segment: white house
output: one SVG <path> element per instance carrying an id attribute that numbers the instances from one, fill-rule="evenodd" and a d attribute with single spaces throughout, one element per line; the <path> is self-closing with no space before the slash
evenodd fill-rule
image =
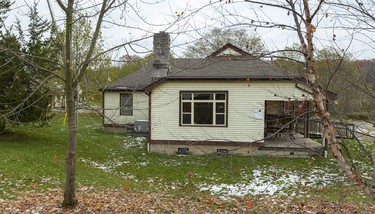
<path id="1" fill-rule="evenodd" d="M 155 59 L 151 61 L 142 69 L 109 85 L 103 91 L 104 103 L 104 129 L 111 130 L 134 123 L 138 120 L 148 120 L 148 151 L 169 154 L 204 154 L 217 153 L 224 154 L 229 153 L 247 155 L 310 155 L 321 149 L 322 145 L 308 138 L 308 124 L 307 120 L 311 97 L 302 77 L 298 75 L 289 73 L 273 65 L 269 62 L 254 57 L 229 43 L 209 56 L 202 59 L 172 59 L 169 55 L 169 35 L 163 32 L 154 35 L 154 49 Z"/>

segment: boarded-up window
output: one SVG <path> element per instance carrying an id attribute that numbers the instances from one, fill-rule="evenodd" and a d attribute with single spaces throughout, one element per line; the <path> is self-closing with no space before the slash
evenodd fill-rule
<path id="1" fill-rule="evenodd" d="M 133 95 L 131 94 L 120 94 L 120 114 L 123 115 L 133 115 Z"/>

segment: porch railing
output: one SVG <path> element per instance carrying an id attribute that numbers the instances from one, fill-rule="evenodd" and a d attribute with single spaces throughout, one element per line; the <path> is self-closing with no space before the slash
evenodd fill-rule
<path id="1" fill-rule="evenodd" d="M 338 121 L 336 121 L 332 123 L 333 125 L 336 129 L 336 137 L 341 137 L 347 139 L 353 139 L 354 137 L 352 133 L 354 133 L 355 129 L 355 125 L 351 123 L 342 123 Z M 320 120 L 310 119 L 309 122 L 309 136 L 311 137 L 315 137 L 320 138 L 322 133 L 321 130 L 321 122 Z M 352 132 L 349 131 L 351 130 Z"/>

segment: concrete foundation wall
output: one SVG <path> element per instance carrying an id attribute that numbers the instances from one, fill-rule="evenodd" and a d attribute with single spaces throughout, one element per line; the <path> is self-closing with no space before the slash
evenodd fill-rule
<path id="1" fill-rule="evenodd" d="M 181 148 L 189 148 L 189 155 L 207 155 L 218 154 L 218 149 L 228 149 L 228 155 L 256 156 L 264 156 L 285 157 L 309 157 L 317 154 L 313 154 L 308 151 L 281 151 L 276 148 L 273 150 L 258 150 L 258 147 L 249 145 L 250 146 L 224 146 L 202 145 L 181 145 L 159 144 L 149 144 L 148 147 L 149 151 L 168 155 L 177 155 L 178 149 Z"/>
<path id="2" fill-rule="evenodd" d="M 117 127 L 113 126 L 104 126 L 104 131 L 114 133 L 125 133 L 125 127 L 121 127 L 115 126 Z"/>
<path id="3" fill-rule="evenodd" d="M 226 149 L 228 150 L 228 154 L 241 155 L 254 155 L 257 149 L 256 147 L 248 146 L 241 147 L 237 146 L 224 146 L 202 145 L 178 145 L 158 144 L 149 144 L 149 151 L 164 154 L 172 155 L 176 155 L 178 151 L 178 148 L 189 148 L 189 151 L 190 155 L 200 155 L 217 154 L 217 149 Z"/>

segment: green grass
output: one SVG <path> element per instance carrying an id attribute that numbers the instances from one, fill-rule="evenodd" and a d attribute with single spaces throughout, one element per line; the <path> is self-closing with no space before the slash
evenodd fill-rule
<path id="1" fill-rule="evenodd" d="M 37 128 L 30 126 L 19 126 L 12 128 L 2 135 L 0 135 L 0 154 L 1 158 L 0 171 L 0 198 L 9 195 L 20 190 L 29 189 L 31 184 L 40 188 L 45 188 L 54 186 L 63 187 L 65 171 L 65 157 L 67 141 L 67 128 L 63 124 L 63 119 L 59 118 L 52 121 L 51 125 L 41 128 Z M 93 184 L 105 187 L 116 186 L 120 186 L 123 180 L 120 176 L 110 175 L 99 169 L 81 163 L 81 158 L 90 156 L 99 160 L 103 157 L 108 146 L 114 143 L 113 135 L 104 133 L 101 130 L 98 123 L 100 119 L 89 115 L 83 115 L 78 132 L 77 155 L 77 181 L 78 185 L 89 185 Z"/>
<path id="2" fill-rule="evenodd" d="M 106 133 L 102 130 L 100 117 L 89 114 L 81 114 L 79 119 L 76 161 L 76 179 L 78 188 L 85 186 L 92 186 L 96 188 L 121 188 L 126 184 L 130 191 L 146 191 L 167 192 L 179 195 L 187 195 L 194 197 L 200 194 L 211 194 L 207 191 L 198 191 L 200 185 L 251 183 L 254 178 L 253 171 L 258 170 L 271 181 L 280 182 L 277 178 L 297 175 L 302 178 L 310 176 L 313 169 L 322 174 L 329 173 L 340 173 L 334 161 L 329 158 L 318 158 L 314 159 L 304 158 L 245 157 L 239 156 L 217 156 L 213 155 L 201 156 L 170 156 L 147 152 L 145 142 L 136 143 L 135 139 L 123 134 Z M 37 128 L 30 126 L 18 126 L 12 128 L 0 136 L 0 198 L 12 198 L 16 196 L 18 191 L 35 189 L 41 191 L 45 191 L 49 188 L 63 188 L 65 171 L 65 156 L 67 140 L 67 127 L 63 125 L 63 118 L 57 116 L 48 127 Z M 357 189 L 344 180 L 336 179 L 326 186 L 318 186 L 299 185 L 291 189 L 281 190 L 287 194 L 293 192 L 305 197 L 325 198 L 329 200 L 342 200 L 369 201 Z"/>

